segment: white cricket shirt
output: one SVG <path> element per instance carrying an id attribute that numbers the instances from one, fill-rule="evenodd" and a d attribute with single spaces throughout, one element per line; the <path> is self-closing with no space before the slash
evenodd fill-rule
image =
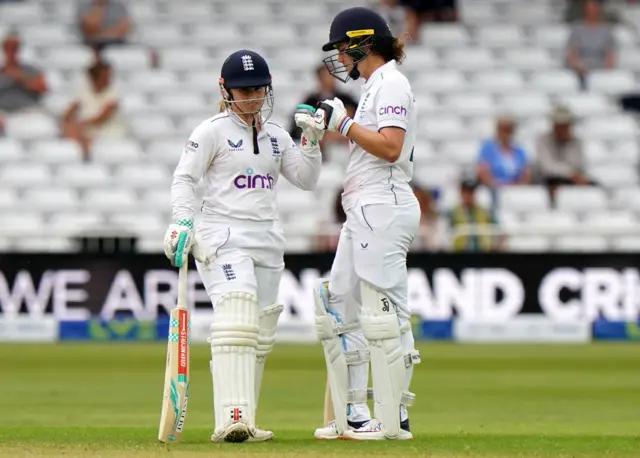
<path id="1" fill-rule="evenodd" d="M 397 127 L 406 131 L 401 153 L 396 163 L 390 163 L 368 153 L 356 143 L 350 141 L 350 156 L 344 181 L 343 204 L 345 210 L 355 206 L 376 203 L 401 204 L 411 202 L 416 199 L 408 183 L 413 177 L 413 152 L 416 138 L 417 116 L 416 102 L 407 78 L 397 68 L 396 61 L 392 60 L 376 70 L 362 87 L 362 94 L 354 120 L 359 125 L 369 130 L 378 131 L 386 127 Z"/>
<path id="2" fill-rule="evenodd" d="M 202 208 L 202 214 L 252 221 L 278 220 L 275 186 L 281 174 L 294 185 L 304 190 L 314 190 L 320 172 L 321 164 L 321 153 L 319 147 L 304 154 L 284 129 L 275 123 L 267 122 L 257 135 L 259 154 L 254 153 L 253 130 L 240 122 L 228 113 L 224 112 L 204 121 L 194 130 L 186 144 L 175 172 L 171 192 L 174 219 L 194 219 L 194 189 L 203 176 L 206 188 Z"/>

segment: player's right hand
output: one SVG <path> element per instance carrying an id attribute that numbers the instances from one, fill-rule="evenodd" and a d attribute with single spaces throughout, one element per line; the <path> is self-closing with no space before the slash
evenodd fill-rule
<path id="1" fill-rule="evenodd" d="M 186 260 L 194 242 L 193 220 L 182 219 L 170 225 L 165 235 L 164 242 L 164 248 L 165 254 L 174 267 L 182 267 L 183 263 Z"/>

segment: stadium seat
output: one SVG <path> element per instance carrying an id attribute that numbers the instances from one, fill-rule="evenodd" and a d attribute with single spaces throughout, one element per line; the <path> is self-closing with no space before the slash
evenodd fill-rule
<path id="1" fill-rule="evenodd" d="M 23 195 L 22 202 L 27 208 L 43 212 L 54 212 L 73 209 L 79 206 L 79 197 L 76 191 L 70 188 L 56 186 L 36 189 L 27 189 Z"/>
<path id="2" fill-rule="evenodd" d="M 176 73 L 171 71 L 163 70 L 150 70 L 146 71 L 137 71 L 132 73 L 131 78 L 127 81 L 127 85 L 133 90 L 138 91 L 152 92 L 154 91 L 163 92 L 166 90 L 177 89 L 180 87 L 180 83 Z"/>
<path id="3" fill-rule="evenodd" d="M 583 149 L 584 157 L 586 161 L 589 166 L 600 165 L 610 163 L 611 159 L 611 151 L 607 147 L 603 141 L 597 140 L 591 140 L 583 144 Z"/>
<path id="4" fill-rule="evenodd" d="M 110 164 L 117 164 L 134 161 L 139 161 L 142 157 L 142 152 L 138 143 L 133 140 L 124 139 L 120 140 L 103 138 L 94 142 L 91 152 L 91 159 L 97 163 Z"/>
<path id="5" fill-rule="evenodd" d="M 630 48 L 624 47 L 618 50 L 617 61 L 618 67 L 623 70 L 640 71 L 640 51 L 636 48 Z"/>
<path id="6" fill-rule="evenodd" d="M 552 70 L 542 71 L 533 74 L 529 83 L 530 89 L 555 95 L 560 94 L 575 93 L 579 91 L 579 81 L 574 73 L 565 69 L 556 69 Z"/>
<path id="7" fill-rule="evenodd" d="M 129 45 L 125 47 L 110 47 L 105 49 L 103 54 L 106 60 L 112 65 L 113 65 L 116 71 L 136 71 L 149 69 L 151 64 L 151 56 L 149 50 L 144 46 Z"/>
<path id="8" fill-rule="evenodd" d="M 413 46 L 407 48 L 405 52 L 406 54 L 406 60 L 403 64 L 403 67 L 409 71 L 415 70 L 434 69 L 439 67 L 440 63 L 440 59 L 437 53 L 432 49 L 421 47 Z"/>
<path id="9" fill-rule="evenodd" d="M 32 140 L 45 139 L 57 137 L 59 132 L 57 122 L 51 117 L 43 113 L 35 112 L 26 112 L 21 114 L 13 114 L 6 117 L 5 128 L 6 135 L 11 138 L 22 140 Z"/>
<path id="10" fill-rule="evenodd" d="M 255 24 L 248 28 L 248 34 L 243 35 L 244 39 L 249 43 L 260 43 L 261 46 L 277 46 L 283 43 L 295 43 L 298 37 L 297 32 L 293 26 L 285 22 L 286 23 L 281 23 L 276 27 L 270 24 L 263 24 L 261 23 Z M 292 53 L 289 57 L 290 62 L 297 60 L 291 56 L 298 56 Z M 313 55 L 312 50 L 307 49 L 307 53 Z M 321 54 L 318 51 L 318 56 Z"/>
<path id="11" fill-rule="evenodd" d="M 12 2 L 8 3 L 0 3 L 0 17 L 2 20 L 3 24 L 13 26 L 31 24 L 40 24 L 43 22 L 44 12 L 41 4 L 37 2 Z"/>
<path id="12" fill-rule="evenodd" d="M 162 212 L 167 212 L 171 210 L 171 194 L 170 187 L 168 186 L 157 189 L 150 189 L 143 192 L 142 197 L 140 201 L 141 207 L 148 211 L 152 210 Z"/>
<path id="13" fill-rule="evenodd" d="M 31 237 L 27 238 L 17 237 L 13 245 L 18 251 L 28 253 L 63 253 L 76 251 L 78 248 L 77 244 L 72 240 L 62 237 Z"/>
<path id="14" fill-rule="evenodd" d="M 611 238 L 611 247 L 613 251 L 618 252 L 629 252 L 636 253 L 640 252 L 640 236 L 619 236 Z"/>
<path id="15" fill-rule="evenodd" d="M 94 188 L 86 191 L 82 200 L 82 204 L 86 209 L 96 211 L 116 211 L 133 210 L 137 209 L 138 205 L 136 194 L 132 190 L 125 188 L 110 188 L 104 189 Z"/>
<path id="16" fill-rule="evenodd" d="M 446 140 L 460 137 L 466 134 L 464 125 L 459 117 L 454 115 L 443 115 L 439 116 L 423 117 L 421 121 L 423 125 L 422 129 L 420 133 L 427 139 L 432 140 Z"/>
<path id="17" fill-rule="evenodd" d="M 535 211 L 545 211 L 549 209 L 550 205 L 548 191 L 543 186 L 533 185 L 514 185 L 512 186 L 505 186 L 498 189 L 497 196 L 498 208 L 504 211 L 520 212 L 521 213 Z"/>
<path id="18" fill-rule="evenodd" d="M 478 156 L 480 145 L 476 140 L 451 140 L 443 142 L 441 149 L 441 158 L 445 160 L 452 161 L 457 164 L 466 165 L 475 164 Z"/>
<path id="19" fill-rule="evenodd" d="M 92 231 L 102 229 L 105 227 L 103 215 L 92 211 L 78 211 L 76 212 L 57 212 L 53 214 L 47 223 L 47 230 L 59 237 L 67 236 L 66 237 L 79 235 L 86 231 Z"/>
<path id="20" fill-rule="evenodd" d="M 223 17 L 234 18 L 241 18 L 242 22 L 246 24 L 254 25 L 257 23 L 269 22 L 275 14 L 271 4 L 268 2 L 252 2 L 250 8 L 247 8 L 247 5 L 242 2 L 235 1 L 237 2 L 224 2 L 225 10 L 224 8 Z"/>
<path id="21" fill-rule="evenodd" d="M 570 29 L 569 25 L 562 23 L 558 24 L 540 24 L 533 28 L 531 40 L 536 46 L 538 46 L 550 49 L 565 49 L 570 33 Z"/>
<path id="22" fill-rule="evenodd" d="M 588 117 L 607 113 L 613 111 L 611 104 L 604 95 L 590 92 L 582 92 L 578 94 L 558 94 L 558 102 L 568 107 L 572 112 L 575 117 Z"/>
<path id="23" fill-rule="evenodd" d="M 140 212 L 132 213 L 131 212 L 123 213 L 116 212 L 109 217 L 108 220 L 109 224 L 113 230 L 131 231 L 142 236 L 146 234 L 155 234 L 162 233 L 166 230 L 167 222 L 157 213 Z"/>
<path id="24" fill-rule="evenodd" d="M 587 174 L 599 184 L 609 188 L 630 186 L 634 186 L 639 184 L 638 172 L 635 168 L 628 165 L 602 165 L 598 166 L 589 167 Z"/>
<path id="25" fill-rule="evenodd" d="M 618 235 L 629 235 L 637 232 L 638 225 L 638 221 L 631 211 L 621 210 L 614 211 L 600 211 L 590 212 L 586 214 L 581 224 L 588 229 L 589 232 L 593 231 L 594 233 L 599 234 L 604 231 L 622 232 Z"/>
<path id="26" fill-rule="evenodd" d="M 129 127 L 134 135 L 136 137 L 143 140 L 153 140 L 159 137 L 164 137 L 174 135 L 176 134 L 176 128 L 173 122 L 169 116 L 162 114 L 142 114 L 130 118 L 129 123 Z"/>
<path id="27" fill-rule="evenodd" d="M 447 69 L 466 70 L 473 70 L 490 69 L 496 67 L 496 62 L 493 55 L 489 49 L 477 48 L 455 48 L 448 51 L 442 60 L 442 66 Z"/>
<path id="28" fill-rule="evenodd" d="M 478 72 L 471 80 L 471 84 L 474 90 L 500 94 L 511 92 L 518 92 L 522 90 L 524 85 L 523 79 L 517 71 L 505 69 L 506 70 L 482 71 Z"/>
<path id="29" fill-rule="evenodd" d="M 184 137 L 171 137 L 159 140 L 153 140 L 146 149 L 145 155 L 148 161 L 154 162 L 158 161 L 167 165 L 173 168 L 177 165 L 185 146 L 187 139 Z"/>
<path id="30" fill-rule="evenodd" d="M 505 50 L 503 59 L 501 61 L 503 67 L 524 71 L 543 70 L 553 68 L 558 66 L 558 62 L 552 58 L 549 52 L 543 48 L 516 48 Z"/>
<path id="31" fill-rule="evenodd" d="M 627 140 L 635 138 L 638 133 L 638 126 L 636 122 L 630 115 L 618 114 L 612 114 L 610 115 L 604 115 L 594 116 L 587 119 L 580 125 L 578 131 L 583 138 L 591 140 L 596 139 L 615 140 L 619 140 L 623 139 Z"/>
<path id="32" fill-rule="evenodd" d="M 165 186 L 169 188 L 171 184 L 171 177 L 166 167 L 160 164 L 152 163 L 147 163 L 143 164 L 126 164 L 118 167 L 114 175 L 114 180 L 122 185 L 126 185 L 138 188 L 155 187 Z"/>
<path id="33" fill-rule="evenodd" d="M 595 253 L 607 251 L 608 247 L 607 237 L 604 237 L 595 235 L 591 236 L 587 236 L 565 235 L 557 238 L 554 245 L 556 250 L 560 252 L 576 252 Z"/>
<path id="34" fill-rule="evenodd" d="M 181 24 L 171 21 L 164 21 L 161 23 L 153 23 L 139 24 L 136 28 L 134 34 L 134 41 L 138 43 L 160 48 L 184 43 L 188 39 Z"/>
<path id="35" fill-rule="evenodd" d="M 484 93 L 457 93 L 451 95 L 446 98 L 442 106 L 442 108 L 460 116 L 484 116 L 493 115 L 495 112 L 495 104 L 491 95 Z"/>
<path id="36" fill-rule="evenodd" d="M 634 91 L 636 88 L 636 82 L 633 73 L 627 70 L 595 70 L 589 73 L 587 84 L 590 91 L 597 93 L 601 93 L 609 95 L 620 95 L 625 93 Z"/>
<path id="37" fill-rule="evenodd" d="M 44 220 L 41 214 L 34 212 L 23 211 L 15 211 L 8 213 L 0 213 L 0 236 L 6 236 L 15 237 L 22 236 L 26 237 L 36 235 L 42 233 L 45 227 Z"/>
<path id="38" fill-rule="evenodd" d="M 555 196 L 556 207 L 558 210 L 578 212 L 589 212 L 597 210 L 606 209 L 608 204 L 607 196 L 604 190 L 598 187 L 590 186 L 561 186 L 557 188 Z"/>
<path id="39" fill-rule="evenodd" d="M 182 115 L 192 113 L 196 111 L 205 111 L 212 112 L 211 107 L 206 104 L 203 96 L 192 89 L 188 91 L 184 90 L 179 92 L 171 92 L 159 93 L 155 98 L 155 106 L 161 110 L 161 112 L 171 115 Z M 206 119 L 206 116 L 200 119 Z"/>
<path id="40" fill-rule="evenodd" d="M 550 251 L 552 246 L 549 238 L 541 236 L 535 236 L 509 236 L 506 240 L 506 247 L 508 251 L 519 253 L 542 253 Z"/>
<path id="41" fill-rule="evenodd" d="M 467 86 L 467 82 L 463 76 L 459 71 L 447 69 L 441 69 L 443 70 L 422 73 L 420 78 L 415 83 L 417 91 L 441 93 L 451 93 L 465 90 Z"/>
<path id="42" fill-rule="evenodd" d="M 54 140 L 45 140 L 35 142 L 30 150 L 29 155 L 32 160 L 43 163 L 49 164 L 72 163 L 78 163 L 82 161 L 82 149 L 76 142 L 65 139 L 58 139 Z"/>
<path id="43" fill-rule="evenodd" d="M 415 165 L 413 180 L 418 186 L 425 188 L 440 188 L 457 184 L 461 172 L 459 168 L 450 163 L 441 163 L 436 162 L 432 163 L 420 163 Z"/>
<path id="44" fill-rule="evenodd" d="M 167 70 L 182 71 L 189 71 L 197 69 L 203 69 L 212 68 L 213 63 L 211 58 L 203 48 L 191 46 L 186 46 L 182 47 L 173 47 L 160 50 L 160 59 L 162 67 Z"/>
<path id="45" fill-rule="evenodd" d="M 4 164 L 14 162 L 22 162 L 25 158 L 25 154 L 24 149 L 22 145 L 18 140 L 11 138 L 0 138 L 0 164 Z"/>
<path id="46" fill-rule="evenodd" d="M 528 91 L 526 92 L 508 94 L 501 98 L 498 107 L 504 112 L 508 112 L 517 117 L 522 118 L 546 116 L 551 112 L 551 105 L 547 96 L 543 94 Z"/>
<path id="47" fill-rule="evenodd" d="M 65 71 L 75 71 L 79 72 L 83 71 L 91 65 L 94 57 L 90 48 L 79 44 L 70 44 L 63 46 L 49 47 L 43 54 L 40 64 L 47 68 Z"/>
<path id="48" fill-rule="evenodd" d="M 559 231 L 567 233 L 578 224 L 578 220 L 575 214 L 570 212 L 566 212 L 555 210 L 550 211 L 534 211 L 527 213 L 524 217 L 524 226 L 534 234 L 539 231 L 544 234 L 554 231 Z"/>
<path id="49" fill-rule="evenodd" d="M 521 28 L 514 24 L 501 24 L 496 23 L 488 25 L 480 26 L 475 35 L 476 41 L 481 47 L 496 48 L 505 48 L 517 46 L 521 46 L 524 41 L 524 34 Z"/>
<path id="50" fill-rule="evenodd" d="M 19 199 L 16 191 L 12 188 L 2 187 L 4 188 L 0 188 L 0 213 L 18 208 L 19 203 Z"/>
<path id="51" fill-rule="evenodd" d="M 171 2 L 167 3 L 166 12 L 171 21 L 176 21 L 182 23 L 186 23 L 190 25 L 194 23 L 200 22 L 209 24 L 215 20 L 215 13 L 211 2 L 194 0 L 189 0 L 189 6 L 187 9 L 183 4 Z"/>
<path id="52" fill-rule="evenodd" d="M 640 160 L 640 147 L 635 138 L 631 140 L 622 140 L 614 143 L 611 150 L 612 152 L 612 159 L 613 161 L 635 166 Z"/>
<path id="53" fill-rule="evenodd" d="M 634 47 L 638 44 L 637 32 L 634 28 L 631 23 L 627 24 L 620 24 L 613 26 L 613 32 L 617 45 L 621 48 L 630 47 Z"/>
<path id="54" fill-rule="evenodd" d="M 45 164 L 31 163 L 22 163 L 18 164 L 7 164 L 0 168 L 0 183 L 4 186 L 11 186 L 23 188 L 31 187 L 44 186 L 50 182 L 51 178 L 49 167 Z"/>
<path id="55" fill-rule="evenodd" d="M 421 32 L 421 38 L 422 42 L 427 43 L 431 47 L 438 48 L 461 47 L 469 45 L 470 39 L 468 33 L 463 25 L 453 24 L 446 24 L 430 23 L 422 27 Z"/>
<path id="56" fill-rule="evenodd" d="M 285 22 L 291 22 L 305 26 L 310 23 L 314 22 L 327 15 L 327 11 L 323 3 L 300 3 L 290 2 L 285 4 L 281 4 L 278 13 L 278 17 Z M 325 36 L 328 32 L 328 28 L 325 26 Z"/>
<path id="57" fill-rule="evenodd" d="M 104 186 L 110 183 L 111 179 L 107 166 L 100 164 L 78 164 L 76 165 L 63 165 L 59 167 L 55 177 L 55 182 L 79 188 L 86 188 L 94 186 Z"/>
<path id="58" fill-rule="evenodd" d="M 20 26 L 20 36 L 23 43 L 29 46 L 50 46 L 67 45 L 72 44 L 77 41 L 77 36 L 66 24 L 58 23 L 39 23 L 37 24 L 25 24 Z"/>

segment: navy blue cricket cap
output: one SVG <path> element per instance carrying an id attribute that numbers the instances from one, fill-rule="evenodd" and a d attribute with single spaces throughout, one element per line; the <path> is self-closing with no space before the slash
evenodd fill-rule
<path id="1" fill-rule="evenodd" d="M 259 53 L 252 51 L 243 49 L 235 52 L 228 57 L 224 62 L 221 69 L 221 82 L 225 87 L 230 89 L 267 86 L 272 84 L 272 79 L 268 65 L 265 59 Z"/>
<path id="2" fill-rule="evenodd" d="M 323 45 L 322 51 L 332 51 L 339 42 L 349 42 L 352 38 L 369 36 L 384 37 L 394 37 L 388 25 L 382 16 L 373 10 L 363 7 L 354 7 L 342 11 L 336 15 L 331 24 L 329 36 L 329 42 Z"/>

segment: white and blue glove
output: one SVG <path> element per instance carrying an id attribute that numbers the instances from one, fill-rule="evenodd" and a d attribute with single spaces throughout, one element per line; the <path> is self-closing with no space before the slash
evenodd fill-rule
<path id="1" fill-rule="evenodd" d="M 319 103 L 315 113 L 314 120 L 318 129 L 320 129 L 339 132 L 341 135 L 346 136 L 354 122 L 347 114 L 346 109 L 342 101 L 337 97 L 332 100 L 325 100 Z"/>
<path id="2" fill-rule="evenodd" d="M 295 124 L 302 129 L 301 147 L 305 152 L 317 148 L 319 142 L 324 135 L 324 129 L 319 129 L 314 121 L 315 109 L 311 106 L 304 104 L 298 104 L 294 116 Z"/>
<path id="3" fill-rule="evenodd" d="M 170 225 L 165 235 L 164 242 L 164 248 L 165 254 L 173 266 L 178 268 L 182 266 L 188 255 L 191 252 L 194 258 L 201 263 L 207 264 L 212 258 L 205 253 L 201 243 L 197 243 L 195 232 L 193 228 L 193 221 L 188 219 L 180 219 L 175 223 Z"/>

